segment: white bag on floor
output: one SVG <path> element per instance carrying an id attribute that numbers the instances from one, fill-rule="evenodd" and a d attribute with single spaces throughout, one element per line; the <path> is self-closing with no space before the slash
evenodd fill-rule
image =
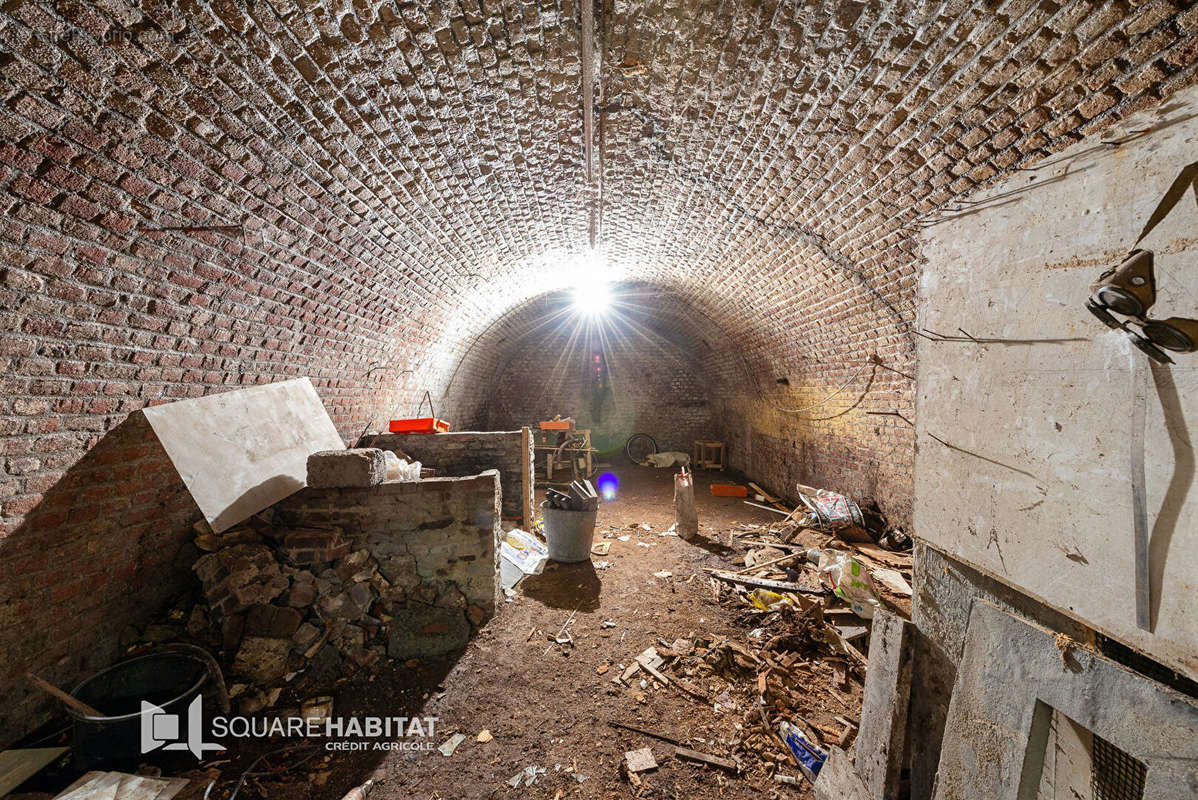
<path id="1" fill-rule="evenodd" d="M 690 456 L 686 453 L 679 451 L 665 451 L 667 452 L 656 453 L 648 455 L 646 460 L 647 464 L 659 468 L 668 468 L 676 465 L 683 466 L 690 466 Z"/>

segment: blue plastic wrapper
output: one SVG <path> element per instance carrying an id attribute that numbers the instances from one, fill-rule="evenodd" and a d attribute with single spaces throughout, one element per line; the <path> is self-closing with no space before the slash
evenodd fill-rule
<path id="1" fill-rule="evenodd" d="M 810 773 L 809 777 L 813 778 L 818 774 L 826 760 L 826 754 L 806 737 L 798 727 L 784 720 L 780 725 L 780 733 L 783 739 L 801 765 Z"/>

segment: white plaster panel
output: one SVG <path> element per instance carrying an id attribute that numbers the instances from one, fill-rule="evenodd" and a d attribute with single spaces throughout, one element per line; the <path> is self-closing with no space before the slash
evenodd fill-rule
<path id="1" fill-rule="evenodd" d="M 1152 115 L 1126 122 L 1122 133 L 1150 127 L 1150 132 L 1114 147 L 1090 139 L 999 185 L 926 230 L 917 326 L 941 333 L 1011 341 L 985 344 L 919 341 L 915 535 L 1194 678 L 1198 676 L 1198 505 L 1195 501 L 1194 431 L 1198 426 L 1198 354 L 1176 354 L 1173 367 L 1151 367 L 1145 440 L 1151 555 L 1153 631 L 1136 627 L 1131 476 L 1133 365 L 1148 360 L 1119 333 L 1109 331 L 1083 308 L 1091 281 L 1130 250 L 1149 215 L 1183 166 L 1198 160 L 1198 91 L 1189 91 Z M 1198 205 L 1192 191 L 1141 245 L 1155 251 L 1158 297 L 1152 317 L 1198 317 Z"/>
<path id="2" fill-rule="evenodd" d="M 145 408 L 145 415 L 195 501 L 215 532 L 223 531 L 306 486 L 306 463 L 309 454 L 322 450 L 341 449 L 345 446 L 308 377 Z"/>

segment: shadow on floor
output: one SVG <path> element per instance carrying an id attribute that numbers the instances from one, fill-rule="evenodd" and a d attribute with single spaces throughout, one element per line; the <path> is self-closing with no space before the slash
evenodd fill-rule
<path id="1" fill-rule="evenodd" d="M 526 576 L 519 586 L 524 596 L 552 608 L 588 612 L 598 609 L 602 583 L 590 560 L 571 564 L 550 562 L 542 574 Z"/>

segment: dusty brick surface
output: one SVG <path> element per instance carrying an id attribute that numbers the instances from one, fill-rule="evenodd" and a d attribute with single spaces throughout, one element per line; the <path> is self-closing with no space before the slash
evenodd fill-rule
<path id="1" fill-rule="evenodd" d="M 490 431 L 453 431 L 441 434 L 390 434 L 368 435 L 361 440 L 360 445 L 404 454 L 428 467 L 436 470 L 438 476 L 466 476 L 478 474 L 485 470 L 494 469 L 499 472 L 502 492 L 502 513 L 505 518 L 522 518 L 524 505 L 522 434 L 519 430 L 494 430 Z M 534 481 L 528 481 L 528 503 L 533 506 Z M 527 459 L 535 472 L 531 448 Z"/>
<path id="2" fill-rule="evenodd" d="M 649 285 L 645 300 L 688 345 L 732 462 L 775 491 L 798 479 L 877 499 L 895 521 L 909 517 L 913 431 L 893 410 L 911 419 L 917 217 L 1195 82 L 1198 26 L 1188 2 L 898 2 L 599 4 L 602 190 L 585 183 L 579 118 L 577 6 L 540 0 L 522 5 L 180 1 L 174 4 L 11 2 L 0 13 L 0 431 L 0 650 L 66 684 L 113 654 L 120 620 L 181 587 L 169 562 L 195 516 L 155 456 L 126 449 L 120 423 L 147 405 L 309 374 L 346 441 L 417 404 L 426 388 L 458 430 L 481 425 L 508 359 L 503 315 L 568 282 L 566 268 L 589 241 L 592 207 L 611 274 Z M 1 706 L 0 738 L 41 704 L 19 688 Z M 854 382 L 829 402 L 807 409 L 851 378 Z M 893 371 L 862 364 L 874 353 Z M 244 224 L 240 230 L 180 228 Z"/>

